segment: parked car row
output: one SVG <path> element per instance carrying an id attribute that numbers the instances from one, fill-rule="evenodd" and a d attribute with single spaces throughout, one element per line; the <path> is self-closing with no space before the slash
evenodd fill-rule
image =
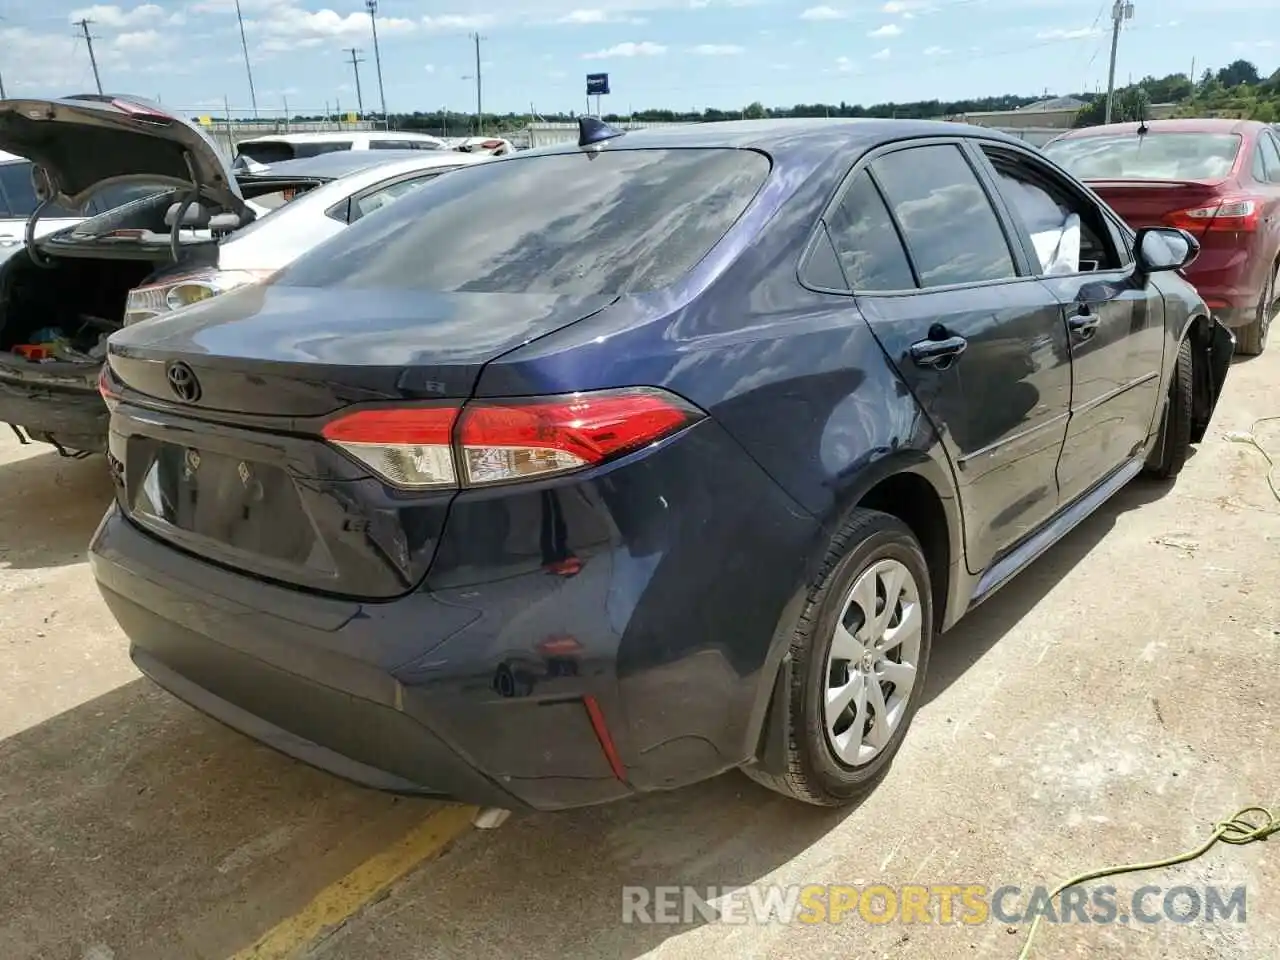
<path id="1" fill-rule="evenodd" d="M 452 151 L 354 150 L 262 165 L 233 174 L 212 143 L 196 128 L 178 121 L 151 131 L 162 112 L 138 102 L 79 100 L 50 105 L 29 101 L 12 103 L 0 120 L 0 143 L 33 156 L 45 151 L 53 127 L 59 160 L 46 164 L 59 182 L 84 189 L 68 190 L 36 220 L 36 242 L 0 267 L 0 419 L 30 438 L 50 443 L 67 452 L 106 453 L 108 415 L 96 388 L 107 336 L 124 325 L 165 314 L 268 276 L 310 248 L 444 172 L 481 161 L 483 157 Z M 6 195 L 20 198 L 29 218 L 37 203 L 30 162 L 23 160 L 10 175 L 0 166 Z M 173 147 L 179 145 L 200 171 L 201 188 L 193 193 L 180 168 L 174 169 Z M 94 153 L 106 132 L 128 152 L 129 168 L 122 175 L 115 157 Z M 85 211 L 87 218 L 70 217 L 70 209 Z M 39 120 L 22 120 L 35 111 Z"/>
<path id="2" fill-rule="evenodd" d="M 99 379 L 114 500 L 90 544 L 91 569 L 141 671 L 198 709 L 299 759 L 371 786 L 514 808 L 561 809 L 680 786 L 735 768 L 802 802 L 838 806 L 865 794 L 888 769 L 923 698 L 932 642 L 1140 474 L 1171 481 L 1206 432 L 1227 376 L 1235 340 L 1184 274 L 1196 266 L 1203 242 L 1182 224 L 1130 225 L 1066 167 L 1015 139 L 980 127 L 915 121 L 745 121 L 624 133 L 583 117 L 577 142 L 464 165 L 371 213 L 362 202 L 396 187 L 381 167 L 326 180 L 319 157 L 236 180 L 199 130 L 147 103 L 80 99 L 0 104 L 0 146 L 34 159 L 41 193 L 70 210 L 122 174 L 119 159 L 167 190 L 39 240 L 0 276 L 1 332 L 10 346 L 40 324 L 97 315 L 112 326 Z M 0 353 L 1 400 L 11 402 L 20 364 Z M 83 392 L 87 366 L 65 374 Z"/>

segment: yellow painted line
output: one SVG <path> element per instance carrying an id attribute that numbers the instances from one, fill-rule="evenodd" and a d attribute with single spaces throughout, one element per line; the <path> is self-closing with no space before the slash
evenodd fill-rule
<path id="1" fill-rule="evenodd" d="M 230 960 L 284 960 L 311 943 L 326 930 L 334 928 L 351 917 L 395 882 L 469 829 L 477 810 L 474 806 L 449 805 L 432 814 L 390 847 L 375 855 L 318 893 L 301 911 L 283 920 L 251 946 L 235 954 Z"/>

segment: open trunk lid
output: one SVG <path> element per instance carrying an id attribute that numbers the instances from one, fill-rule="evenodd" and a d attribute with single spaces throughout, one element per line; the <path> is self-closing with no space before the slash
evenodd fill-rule
<path id="1" fill-rule="evenodd" d="M 484 364 L 522 344 L 592 315 L 617 298 L 544 295 L 352 291 L 287 287 L 266 283 L 223 295 L 164 319 L 133 324 L 111 337 L 104 389 L 112 398 L 110 449 L 120 505 L 132 520 L 162 539 L 219 564 L 281 583 L 347 597 L 385 599 L 401 595 L 425 578 L 454 493 L 453 488 L 403 489 L 392 486 L 323 438 L 320 432 L 333 413 L 356 403 L 386 401 L 457 404 L 471 396 Z"/>
<path id="2" fill-rule="evenodd" d="M 86 95 L 60 99 L 0 99 L 0 149 L 32 160 L 40 193 L 69 209 L 79 209 L 93 191 L 110 184 L 129 182 L 163 183 L 179 187 L 198 186 L 201 196 L 232 212 L 242 212 L 244 204 L 229 166 L 213 142 L 198 127 L 152 103 L 134 97 Z"/>
<path id="3" fill-rule="evenodd" d="M 1107 203 L 1134 229 L 1170 225 L 1166 219 L 1169 214 L 1210 204 L 1219 195 L 1220 187 L 1216 182 L 1188 180 L 1137 179 L 1119 179 L 1115 180 L 1089 180 L 1083 181 Z"/>

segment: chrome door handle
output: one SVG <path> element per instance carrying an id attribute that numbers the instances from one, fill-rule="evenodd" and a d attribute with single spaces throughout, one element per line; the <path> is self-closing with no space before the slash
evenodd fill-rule
<path id="1" fill-rule="evenodd" d="M 1068 327 L 1072 333 L 1082 338 L 1090 337 L 1095 333 L 1099 325 L 1099 317 L 1086 305 L 1082 305 L 1074 316 L 1068 320 Z"/>
<path id="2" fill-rule="evenodd" d="M 909 349 L 912 360 L 919 366 L 934 369 L 945 369 L 963 354 L 967 347 L 967 340 L 959 336 L 953 336 L 942 339 L 925 339 L 911 345 Z"/>

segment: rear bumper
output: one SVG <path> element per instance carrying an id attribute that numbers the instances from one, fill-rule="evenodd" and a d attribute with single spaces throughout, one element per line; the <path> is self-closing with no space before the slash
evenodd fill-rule
<path id="1" fill-rule="evenodd" d="M 369 786 L 514 808 L 561 809 L 692 783 L 739 764 L 754 754 L 781 650 L 774 632 L 803 579 L 820 531 L 716 425 L 706 424 L 665 447 L 590 479 L 516 492 L 462 494 L 452 508 L 432 572 L 422 588 L 393 601 L 364 603 L 306 593 L 224 569 L 170 546 L 134 525 L 113 504 L 91 543 L 90 562 L 104 599 L 130 640 L 133 660 L 157 683 L 211 716 L 298 759 Z M 560 541 L 548 566 L 546 538 Z"/>
<path id="2" fill-rule="evenodd" d="M 92 377 L 86 377 L 83 385 L 43 383 L 38 380 L 13 379 L 0 374 L 0 421 L 21 427 L 35 439 L 47 441 L 51 439 L 69 448 L 97 453 L 105 452 L 107 444 L 109 413 L 96 389 L 96 369 Z"/>

